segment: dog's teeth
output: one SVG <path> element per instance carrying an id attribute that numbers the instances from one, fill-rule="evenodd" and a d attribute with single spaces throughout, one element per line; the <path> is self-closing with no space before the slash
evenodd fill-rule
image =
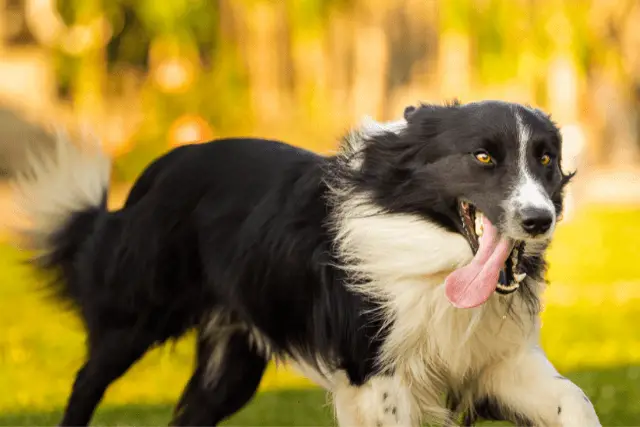
<path id="1" fill-rule="evenodd" d="M 517 282 L 514 282 L 509 285 L 505 285 L 498 283 L 498 285 L 497 287 L 501 290 L 506 292 L 511 291 L 516 289 L 521 285 Z"/>
<path id="2" fill-rule="evenodd" d="M 477 213 L 475 219 L 475 230 L 476 234 L 478 237 L 482 236 L 484 230 L 483 223 L 483 218 L 481 213 Z"/>
<path id="3" fill-rule="evenodd" d="M 515 274 L 514 276 L 515 282 L 520 283 L 526 278 L 527 274 L 525 273 L 521 273 L 519 274 Z"/>

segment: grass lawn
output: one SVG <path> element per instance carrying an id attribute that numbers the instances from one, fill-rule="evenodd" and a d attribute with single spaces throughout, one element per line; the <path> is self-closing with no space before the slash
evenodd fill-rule
<path id="1" fill-rule="evenodd" d="M 640 425 L 640 280 L 640 245 L 626 243 L 640 241 L 640 210 L 591 207 L 582 211 L 571 223 L 563 224 L 551 249 L 549 278 L 552 283 L 547 291 L 542 333 L 543 345 L 554 364 L 584 389 L 594 402 L 605 426 L 625 426 Z M 76 370 L 81 365 L 83 354 L 83 334 L 76 319 L 56 305 L 46 300 L 28 271 L 18 264 L 20 253 L 0 244 L 0 425 L 53 425 L 57 423 Z M 172 406 L 187 380 L 192 365 L 191 336 L 174 345 L 158 349 L 149 354 L 124 377 L 110 388 L 95 420 L 99 425 L 163 425 L 168 421 Z M 246 409 L 228 421 L 227 425 L 253 426 L 257 425 L 292 426 L 332 425 L 332 416 L 323 392 L 309 387 L 309 383 L 286 370 L 271 367 L 263 382 L 261 393 Z"/>

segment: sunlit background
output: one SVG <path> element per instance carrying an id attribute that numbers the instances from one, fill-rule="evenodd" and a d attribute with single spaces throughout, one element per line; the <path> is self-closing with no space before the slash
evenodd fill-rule
<path id="1" fill-rule="evenodd" d="M 83 333 L 76 318 L 42 297 L 37 282 L 19 263 L 20 255 L 5 242 L 9 226 L 16 218 L 6 178 L 22 167 L 26 148 L 51 149 L 50 124 L 61 122 L 72 129 L 88 124 L 100 137 L 115 160 L 112 206 L 120 204 L 130 184 L 150 160 L 175 146 L 226 136 L 257 136 L 277 138 L 323 153 L 332 153 L 341 135 L 365 114 L 381 120 L 399 118 L 405 105 L 461 98 L 462 102 L 487 98 L 524 102 L 549 110 L 564 132 L 566 168 L 580 171 L 570 190 L 567 210 L 549 257 L 550 268 L 542 340 L 551 360 L 592 397 L 604 425 L 640 425 L 640 57 L 640 2 L 633 0 L 201 0 L 0 0 L 0 234 L 4 243 L 0 243 L 0 425 L 55 425 L 83 356 Z M 110 389 L 98 413 L 97 422 L 110 425 L 154 425 L 166 423 L 192 368 L 192 338 L 153 352 Z M 228 423 L 236 425 L 332 425 L 324 394 L 286 369 L 271 369 L 264 381 L 262 391 L 252 405 Z"/>

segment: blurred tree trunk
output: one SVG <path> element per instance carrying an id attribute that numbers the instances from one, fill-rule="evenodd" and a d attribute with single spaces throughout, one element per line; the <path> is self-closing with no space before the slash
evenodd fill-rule
<path id="1" fill-rule="evenodd" d="M 337 126 L 344 127 L 349 125 L 352 108 L 351 87 L 355 76 L 350 72 L 353 68 L 355 32 L 353 30 L 353 9 L 332 8 L 329 17 L 325 50 L 326 62 L 331 65 L 326 68 L 326 79 L 331 98 L 329 103 L 332 107 L 330 113 Z"/>
<path id="2" fill-rule="evenodd" d="M 547 71 L 548 79 L 548 107 L 553 113 L 555 119 L 562 123 L 575 123 L 578 119 L 578 73 L 572 49 L 572 44 L 574 37 L 571 23 L 566 14 L 565 10 L 561 6 L 556 9 L 548 26 L 549 32 L 549 38 L 552 42 L 549 64 Z"/>
<path id="3" fill-rule="evenodd" d="M 387 93 L 387 100 L 384 104 L 385 108 L 383 116 L 388 119 L 396 119 L 402 116 L 405 107 L 423 101 L 437 88 L 437 49 L 438 39 L 436 30 L 438 23 L 438 5 L 436 1 L 413 0 L 403 0 L 392 3 L 392 7 L 388 14 L 386 29 L 390 42 Z"/>
<path id="4" fill-rule="evenodd" d="M 282 57 L 281 46 L 278 46 L 278 21 L 281 17 L 282 1 L 255 1 L 253 2 L 239 2 L 235 4 L 242 9 L 241 16 L 245 23 L 242 43 L 252 52 L 245 56 L 248 63 L 247 69 L 250 81 L 250 89 L 252 96 L 253 109 L 259 123 L 264 124 L 272 123 L 279 117 L 282 106 L 281 98 L 282 90 L 278 61 Z"/>
<path id="5" fill-rule="evenodd" d="M 357 121 L 363 115 L 370 115 L 377 119 L 384 113 L 384 104 L 386 100 L 386 92 L 389 52 L 389 45 L 387 35 L 384 30 L 385 19 L 390 3 L 384 0 L 359 0 L 354 11 L 355 45 L 353 72 L 353 82 L 351 95 L 352 103 L 352 118 Z"/>
<path id="6" fill-rule="evenodd" d="M 440 0 L 438 14 L 439 18 L 438 63 L 439 98 L 450 99 L 456 97 L 468 97 L 471 89 L 470 39 L 469 35 L 470 15 L 471 2 L 463 0 Z"/>
<path id="7" fill-rule="evenodd" d="M 94 38 L 103 36 L 102 30 L 96 33 L 88 30 L 93 38 L 88 47 L 79 57 L 79 63 L 73 89 L 74 106 L 77 116 L 81 123 L 91 124 L 93 128 L 97 127 L 103 116 L 104 84 L 106 75 L 104 51 L 101 41 Z M 75 24 L 88 28 L 101 16 L 101 0 L 78 0 L 76 4 L 76 15 Z"/>
<path id="8" fill-rule="evenodd" d="M 595 143 L 591 146 L 590 159 L 594 165 L 627 166 L 636 165 L 640 159 L 640 129 L 638 121 L 639 107 L 636 89 L 638 85 L 640 72 L 640 30 L 638 24 L 640 17 L 640 5 L 634 0 L 611 2 L 604 0 L 592 0 L 590 22 L 594 38 L 590 41 L 594 53 L 589 64 L 588 83 L 589 87 L 588 96 L 590 109 L 594 112 L 592 116 L 599 125 L 595 130 Z"/>
<path id="9" fill-rule="evenodd" d="M 329 86 L 327 76 L 330 70 L 325 50 L 326 36 L 326 20 L 322 8 L 328 6 L 319 1 L 310 1 L 288 0 L 287 5 L 289 19 L 291 55 L 294 79 L 294 99 L 299 113 L 317 118 L 326 117 L 325 110 L 330 104 Z"/>

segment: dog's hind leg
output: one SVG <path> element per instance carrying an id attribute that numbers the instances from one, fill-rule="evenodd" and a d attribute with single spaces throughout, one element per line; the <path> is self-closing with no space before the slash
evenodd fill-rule
<path id="1" fill-rule="evenodd" d="M 108 386 L 127 371 L 147 350 L 153 344 L 153 340 L 146 336 L 137 334 L 132 329 L 121 329 L 104 331 L 98 334 L 94 333 L 89 336 L 88 358 L 82 368 L 78 371 L 68 403 L 60 425 L 65 426 L 81 426 L 88 425 L 96 408 L 103 396 Z"/>
<path id="2" fill-rule="evenodd" d="M 220 340 L 212 341 L 211 337 L 205 336 L 200 338 L 198 344 L 197 367 L 186 388 L 176 408 L 173 419 L 169 425 L 176 426 L 214 426 L 241 409 L 252 399 L 259 385 L 267 363 L 267 359 L 251 342 L 246 332 L 237 331 Z"/>

